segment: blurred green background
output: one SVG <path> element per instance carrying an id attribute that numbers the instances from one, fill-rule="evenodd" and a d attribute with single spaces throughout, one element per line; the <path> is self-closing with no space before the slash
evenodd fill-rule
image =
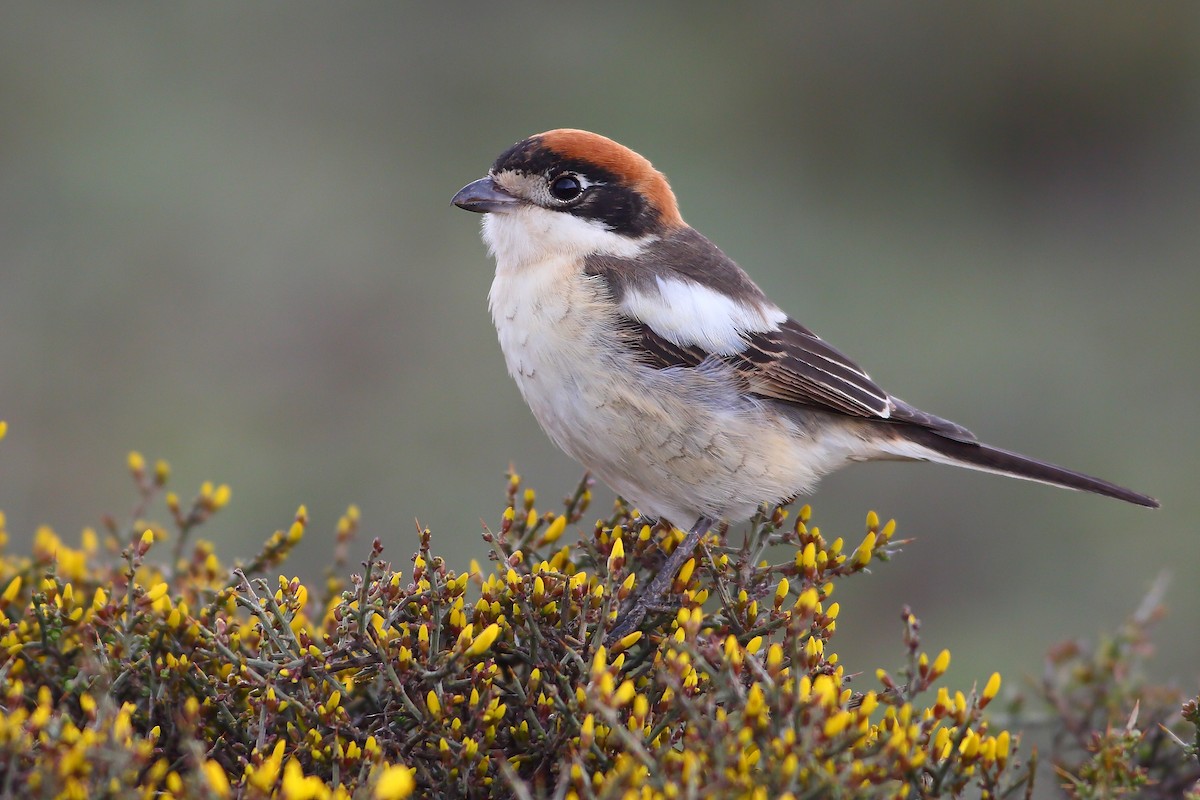
<path id="1" fill-rule="evenodd" d="M 0 500 L 18 549 L 42 522 L 69 538 L 107 511 L 123 518 L 134 499 L 123 466 L 128 449 L 170 460 L 185 498 L 206 478 L 233 485 L 233 503 L 203 531 L 228 555 L 248 556 L 304 502 L 315 522 L 290 571 L 313 580 L 328 560 L 331 528 L 348 502 L 361 504 L 366 537 L 381 536 L 392 559 L 405 564 L 416 546 L 414 518 L 434 529 L 436 547 L 458 565 L 485 555 L 479 520 L 497 521 L 510 459 L 552 507 L 582 472 L 543 437 L 506 374 L 485 305 L 492 267 L 478 238 L 478 218 L 449 207 L 449 198 L 513 141 L 554 126 L 593 128 L 643 152 L 670 176 L 686 218 L 740 262 L 784 308 L 861 362 L 882 385 L 915 404 L 964 423 L 985 439 L 1157 494 L 1165 508 L 1155 513 L 1096 497 L 928 465 L 870 465 L 828 479 L 812 501 L 822 530 L 857 544 L 868 508 L 896 518 L 913 543 L 897 561 L 841 588 L 840 652 L 850 671 L 900 663 L 900 604 L 909 602 L 923 619 L 927 647 L 954 651 L 953 687 L 1000 668 L 1010 683 L 1037 672 L 1049 644 L 1117 623 L 1163 569 L 1174 575 L 1156 670 L 1194 688 L 1200 652 L 1198 397 L 1200 393 L 1200 4 L 1179 3 L 833 4 L 176 4 L 7 3 L 0 12 L 0 415 L 11 427 L 0 449 Z"/>

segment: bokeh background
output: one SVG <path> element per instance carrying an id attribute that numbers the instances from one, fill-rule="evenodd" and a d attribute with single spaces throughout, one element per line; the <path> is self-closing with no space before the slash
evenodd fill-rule
<path id="1" fill-rule="evenodd" d="M 485 305 L 492 267 L 477 236 L 478 218 L 449 207 L 448 199 L 515 139 L 556 126 L 604 132 L 646 154 L 671 177 L 686 218 L 736 257 L 781 305 L 866 366 L 880 383 L 916 405 L 963 422 L 987 440 L 1126 483 L 1161 497 L 1163 511 L 928 465 L 868 465 L 829 478 L 812 501 L 822 530 L 857 542 L 868 508 L 896 518 L 914 542 L 898 560 L 842 587 L 841 654 L 851 670 L 900 664 L 900 604 L 909 602 L 923 619 L 927 646 L 955 653 L 950 682 L 961 687 L 999 667 L 1011 684 L 1039 671 L 1042 651 L 1063 637 L 1090 636 L 1122 619 L 1164 569 L 1173 575 L 1154 671 L 1195 689 L 1200 652 L 1198 397 L 1200 393 L 1200 6 L 1192 2 L 968 4 L 178 4 L 6 3 L 0 13 L 0 415 L 11 427 L 0 449 L 0 502 L 17 548 L 43 523 L 70 537 L 108 511 L 123 519 L 134 500 L 123 461 L 131 448 L 170 460 L 185 498 L 206 478 L 232 484 L 233 503 L 204 530 L 228 556 L 248 556 L 304 502 L 315 522 L 289 571 L 314 580 L 328 561 L 332 525 L 349 502 L 361 505 L 366 540 L 379 535 L 398 563 L 412 555 L 418 518 L 453 564 L 485 556 L 480 520 L 497 521 L 510 460 L 551 507 L 582 473 L 541 434 L 506 374 Z"/>

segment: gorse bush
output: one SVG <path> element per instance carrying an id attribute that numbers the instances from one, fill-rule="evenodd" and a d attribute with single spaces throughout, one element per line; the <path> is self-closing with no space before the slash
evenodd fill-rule
<path id="1" fill-rule="evenodd" d="M 132 454 L 128 463 L 140 496 L 133 520 L 85 532 L 75 548 L 47 529 L 37 531 L 29 558 L 6 553 L 0 561 L 0 792 L 29 798 L 202 797 L 234 798 L 591 797 L 1026 797 L 1034 787 L 1030 759 L 1018 763 L 1018 739 L 985 716 L 1001 685 L 997 674 L 982 687 L 954 687 L 944 682 L 950 653 L 923 651 L 916 616 L 904 610 L 895 671 L 870 671 L 852 683 L 833 649 L 838 613 L 834 587 L 896 554 L 895 525 L 868 514 L 865 536 L 849 545 L 814 526 L 808 509 L 766 508 L 744 531 L 711 533 L 674 581 L 681 605 L 651 614 L 641 630 L 606 648 L 603 643 L 620 606 L 646 582 L 683 533 L 647 523 L 622 506 L 575 538 L 591 499 L 586 479 L 555 512 L 538 513 L 535 494 L 512 475 L 500 524 L 484 536 L 492 559 L 457 571 L 434 553 L 427 529 L 400 571 L 376 538 L 357 572 L 344 581 L 359 514 L 351 507 L 338 524 L 330 573 L 318 592 L 275 572 L 307 529 L 305 509 L 249 563 L 229 570 L 194 530 L 229 501 L 228 487 L 205 485 L 189 505 L 166 490 L 170 469 Z M 1058 653 L 1041 694 L 1060 706 L 1059 780 L 1070 797 L 1096 797 L 1138 791 L 1180 798 L 1197 779 L 1195 701 L 1180 712 L 1182 696 L 1133 684 L 1129 668 L 1144 650 L 1146 619 L 1136 618 L 1099 652 L 1080 647 Z M 158 501 L 165 501 L 167 524 L 148 519 Z"/>

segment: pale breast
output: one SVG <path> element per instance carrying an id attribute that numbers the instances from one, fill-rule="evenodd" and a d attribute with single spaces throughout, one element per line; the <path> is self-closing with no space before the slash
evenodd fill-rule
<path id="1" fill-rule="evenodd" d="M 595 400 L 596 383 L 603 382 L 606 343 L 611 345 L 614 323 L 603 285 L 579 272 L 569 260 L 546 262 L 519 270 L 497 273 L 488 299 L 509 372 L 538 420 L 558 445 L 579 459 L 575 441 L 579 427 L 592 427 L 596 415 Z"/>

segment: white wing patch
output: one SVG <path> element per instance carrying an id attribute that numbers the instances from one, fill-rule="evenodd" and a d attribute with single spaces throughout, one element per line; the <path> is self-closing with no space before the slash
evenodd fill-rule
<path id="1" fill-rule="evenodd" d="M 622 297 L 621 309 L 624 313 L 650 326 L 657 334 L 679 346 L 697 346 L 714 355 L 731 355 L 744 350 L 747 345 L 744 334 L 774 330 L 788 318 L 783 311 L 770 303 L 745 303 L 710 288 L 686 279 L 658 276 L 656 280 L 657 291 L 641 291 L 631 286 Z"/>

